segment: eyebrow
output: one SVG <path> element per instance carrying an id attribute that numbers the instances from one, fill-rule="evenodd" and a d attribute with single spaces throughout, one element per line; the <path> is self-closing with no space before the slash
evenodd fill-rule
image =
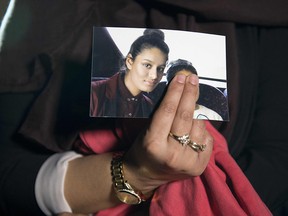
<path id="1" fill-rule="evenodd" d="M 155 62 L 149 59 L 142 59 L 145 60 L 151 63 L 153 63 Z M 166 65 L 166 61 L 164 64 L 157 66 L 159 67 L 163 66 L 166 67 L 167 63 Z"/>
<path id="2" fill-rule="evenodd" d="M 142 59 L 150 62 L 154 62 L 149 59 Z"/>

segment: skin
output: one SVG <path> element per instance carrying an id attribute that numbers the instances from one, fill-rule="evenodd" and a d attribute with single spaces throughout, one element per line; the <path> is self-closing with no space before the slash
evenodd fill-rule
<path id="1" fill-rule="evenodd" d="M 123 163 L 124 167 L 125 179 L 132 185 L 139 189 L 144 193 L 152 191 L 161 185 L 176 180 L 188 178 L 195 176 L 201 175 L 208 163 L 212 152 L 213 144 L 213 139 L 205 127 L 205 121 L 193 119 L 194 108 L 197 100 L 199 85 L 198 77 L 195 75 L 176 75 L 169 85 L 166 93 L 160 105 L 156 111 L 148 127 L 135 141 L 131 148 L 126 152 Z M 64 186 L 64 193 L 68 203 L 75 214 L 79 213 L 86 214 L 117 205 L 121 202 L 115 198 L 112 188 L 112 183 L 110 171 L 110 164 L 112 157 L 112 153 L 104 153 L 106 154 L 93 155 L 75 159 L 69 163 Z M 206 144 L 206 150 L 198 153 L 187 146 L 183 146 L 168 135 L 170 131 L 177 135 L 189 134 L 191 139 L 197 143 Z"/>
<path id="2" fill-rule="evenodd" d="M 178 71 L 175 75 L 178 75 L 176 74 L 181 75 L 181 74 L 187 76 L 188 76 L 194 73 L 191 72 L 191 71 L 183 69 L 183 70 Z M 198 90 L 198 93 L 196 101 L 199 99 L 199 94 L 200 94 Z M 197 109 L 197 105 L 196 103 L 196 107 Z"/>
<path id="3" fill-rule="evenodd" d="M 124 82 L 126 86 L 129 90 L 133 96 L 135 96 L 142 92 L 151 92 L 155 88 L 162 78 L 163 74 L 166 64 L 167 59 L 167 55 L 163 53 L 160 49 L 156 48 L 152 48 L 148 49 L 144 49 L 141 53 L 137 55 L 134 61 L 130 53 L 126 59 L 126 65 L 128 69 L 126 73 Z"/>

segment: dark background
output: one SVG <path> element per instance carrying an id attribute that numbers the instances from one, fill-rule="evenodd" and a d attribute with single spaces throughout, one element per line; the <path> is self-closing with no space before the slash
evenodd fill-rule
<path id="1" fill-rule="evenodd" d="M 287 131 L 288 109 L 287 85 L 288 73 L 288 2 L 284 0 L 257 0 L 253 1 L 227 0 L 188 1 L 184 0 L 157 0 L 153 1 L 113 0 L 40 0 L 15 0 L 15 7 L 5 33 L 4 42 L 0 55 L 0 211 L 1 215 L 16 215 L 17 213 L 33 215 L 39 215 L 34 198 L 33 189 L 35 177 L 41 164 L 51 153 L 70 149 L 79 129 L 90 125 L 109 126 L 109 121 L 88 119 L 91 61 L 92 26 L 114 26 L 164 28 L 203 32 L 225 35 L 227 39 L 227 61 L 230 122 L 213 123 L 227 139 L 230 151 L 263 200 L 275 215 L 288 215 L 287 205 L 288 191 L 288 135 Z M 0 0 L 0 19 L 2 20 L 8 0 Z"/>

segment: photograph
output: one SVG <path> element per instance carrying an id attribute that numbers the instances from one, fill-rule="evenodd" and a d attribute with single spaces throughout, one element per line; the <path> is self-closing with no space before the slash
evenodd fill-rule
<path id="1" fill-rule="evenodd" d="M 142 0 L 42 1 L 0 0 L 0 216 L 196 216 L 288 216 L 288 96 L 288 1 L 236 1 Z"/>
<path id="2" fill-rule="evenodd" d="M 195 73 L 199 79 L 199 91 L 197 103 L 195 107 L 193 118 L 220 121 L 229 121 L 228 95 L 227 90 L 226 51 L 226 36 L 211 34 L 176 30 L 143 28 L 109 27 L 93 27 L 92 60 L 90 103 L 90 117 L 135 118 L 149 118 L 161 100 L 170 81 L 178 74 L 184 74 L 188 76 Z"/>

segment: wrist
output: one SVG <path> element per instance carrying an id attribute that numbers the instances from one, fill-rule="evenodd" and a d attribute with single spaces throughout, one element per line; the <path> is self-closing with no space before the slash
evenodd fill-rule
<path id="1" fill-rule="evenodd" d="M 123 158 L 124 153 L 120 152 L 122 153 L 118 153 L 114 154 L 111 163 L 111 171 L 113 187 L 116 195 L 119 200 L 127 204 L 140 204 L 140 203 L 145 201 L 151 197 L 153 193 L 153 191 L 149 191 L 144 193 L 139 189 L 129 182 L 131 181 L 126 179 L 126 172 L 124 172 L 124 169 Z"/>

